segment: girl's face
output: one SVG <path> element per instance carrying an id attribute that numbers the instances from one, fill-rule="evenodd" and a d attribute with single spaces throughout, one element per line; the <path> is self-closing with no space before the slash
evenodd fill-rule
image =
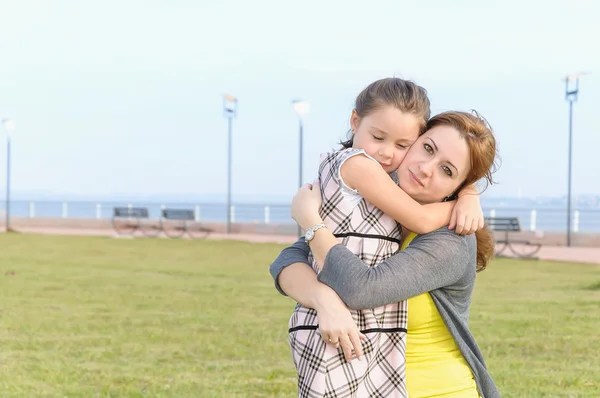
<path id="1" fill-rule="evenodd" d="M 466 141 L 454 127 L 441 125 L 432 128 L 418 138 L 405 157 L 398 170 L 399 185 L 411 197 L 422 204 L 440 202 L 446 197 L 452 195 L 466 179 L 470 170 L 470 151 Z"/>
<path id="2" fill-rule="evenodd" d="M 391 173 L 397 169 L 404 158 L 408 149 L 415 141 L 419 135 L 420 127 L 418 118 L 411 114 L 404 113 L 392 106 L 387 105 L 370 113 L 361 119 L 354 110 L 351 117 L 351 124 L 353 136 L 353 148 L 362 149 L 369 155 L 378 161 L 386 172 Z"/>

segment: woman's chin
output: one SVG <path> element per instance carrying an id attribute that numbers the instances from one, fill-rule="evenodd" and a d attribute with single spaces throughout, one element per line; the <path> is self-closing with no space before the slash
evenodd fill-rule
<path id="1" fill-rule="evenodd" d="M 405 192 L 412 198 L 416 200 L 418 200 L 417 198 L 419 195 L 418 189 L 415 189 L 416 187 L 411 186 L 411 184 L 404 183 L 403 185 L 402 180 L 400 180 L 399 187 Z"/>
<path id="2" fill-rule="evenodd" d="M 436 200 L 432 200 L 417 189 L 412 189 L 410 188 L 406 189 L 402 188 L 411 198 L 417 202 L 422 205 L 427 204 L 438 202 L 441 202 L 441 200 L 437 201 Z"/>

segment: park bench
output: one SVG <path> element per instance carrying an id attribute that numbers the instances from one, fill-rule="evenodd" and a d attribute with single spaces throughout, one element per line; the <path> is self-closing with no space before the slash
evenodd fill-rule
<path id="1" fill-rule="evenodd" d="M 190 209 L 171 209 L 167 208 L 162 210 L 161 215 L 161 230 L 168 236 L 174 238 L 181 237 L 186 234 L 191 237 L 208 236 L 209 233 L 213 231 L 212 229 L 205 226 L 196 220 L 194 211 Z"/>
<path id="2" fill-rule="evenodd" d="M 493 231 L 503 232 L 503 236 L 496 239 L 496 256 L 501 257 L 508 257 L 502 254 L 507 250 L 511 251 L 515 257 L 522 258 L 535 259 L 535 256 L 541 247 L 541 244 L 531 242 L 526 240 L 522 240 L 511 239 L 510 233 L 521 232 L 521 228 L 519 220 L 517 217 L 489 217 L 484 219 L 488 228 Z M 519 245 L 518 250 L 514 245 Z"/>
<path id="3" fill-rule="evenodd" d="M 136 230 L 140 229 L 142 220 L 149 220 L 149 213 L 147 208 L 139 207 L 114 207 L 113 209 L 112 226 L 119 235 L 133 235 Z"/>

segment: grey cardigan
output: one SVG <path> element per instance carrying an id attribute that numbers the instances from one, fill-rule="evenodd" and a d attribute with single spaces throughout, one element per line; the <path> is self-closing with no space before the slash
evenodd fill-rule
<path id="1" fill-rule="evenodd" d="M 417 236 L 405 250 L 401 251 L 374 267 L 368 267 L 355 255 L 341 244 L 334 246 L 327 255 L 323 269 L 318 276 L 318 280 L 332 288 L 350 309 L 367 309 L 405 300 L 423 293 L 429 292 L 439 312 L 471 370 L 482 398 L 490 398 L 501 397 L 499 392 L 487 370 L 483 357 L 468 327 L 469 309 L 476 276 L 476 239 L 474 235 L 460 236 L 444 227 L 431 233 Z M 278 283 L 278 276 L 285 267 L 295 263 L 308 263 L 309 248 L 302 238 L 291 246 L 283 250 L 269 268 L 279 293 L 285 295 Z"/>

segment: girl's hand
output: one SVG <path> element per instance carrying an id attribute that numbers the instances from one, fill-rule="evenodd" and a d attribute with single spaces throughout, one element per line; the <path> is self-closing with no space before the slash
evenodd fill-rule
<path id="1" fill-rule="evenodd" d="M 323 222 L 319 214 L 322 201 L 318 180 L 317 180 L 312 184 L 306 184 L 300 188 L 292 200 L 291 209 L 291 216 L 303 230 Z"/>
<path id="2" fill-rule="evenodd" d="M 455 233 L 462 235 L 471 234 L 483 228 L 485 221 L 483 211 L 480 202 L 479 195 L 470 194 L 466 194 L 459 197 L 454 207 L 448 228 L 452 229 L 456 227 Z"/>

